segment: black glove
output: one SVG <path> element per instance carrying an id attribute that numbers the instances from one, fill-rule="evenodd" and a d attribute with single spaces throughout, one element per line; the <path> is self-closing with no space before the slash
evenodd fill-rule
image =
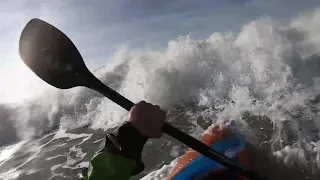
<path id="1" fill-rule="evenodd" d="M 144 165 L 142 161 L 141 160 L 141 155 L 143 148 L 145 144 L 148 139 L 147 137 L 142 135 L 135 127 L 133 127 L 131 123 L 127 122 L 126 122 L 118 128 L 115 134 L 110 134 L 112 133 L 107 134 L 107 135 L 104 148 L 100 151 L 106 151 L 121 155 L 128 158 L 135 159 L 137 163 L 136 169 L 134 170 L 133 175 L 140 173 L 144 169 Z"/>

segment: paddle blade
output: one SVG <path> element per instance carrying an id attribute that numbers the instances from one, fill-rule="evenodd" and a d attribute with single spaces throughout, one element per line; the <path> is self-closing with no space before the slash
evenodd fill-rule
<path id="1" fill-rule="evenodd" d="M 67 36 L 55 27 L 39 19 L 33 19 L 28 22 L 21 35 L 19 45 L 19 52 L 22 59 L 29 68 L 37 75 L 52 86 L 62 89 L 66 89 L 78 86 L 83 85 L 83 77 L 89 73 L 89 70 L 87 69 L 79 52 L 75 46 Z"/>

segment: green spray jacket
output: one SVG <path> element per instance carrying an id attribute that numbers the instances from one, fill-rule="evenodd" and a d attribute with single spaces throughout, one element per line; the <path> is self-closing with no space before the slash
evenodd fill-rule
<path id="1" fill-rule="evenodd" d="M 94 155 L 90 163 L 89 167 L 79 174 L 79 180 L 125 180 L 129 179 L 133 175 L 140 173 L 144 169 L 144 165 L 141 160 L 141 154 L 143 147 L 146 142 L 148 138 L 140 134 L 130 123 L 126 122 L 117 130 L 116 134 L 108 134 L 106 139 L 105 146 L 101 151 Z"/>

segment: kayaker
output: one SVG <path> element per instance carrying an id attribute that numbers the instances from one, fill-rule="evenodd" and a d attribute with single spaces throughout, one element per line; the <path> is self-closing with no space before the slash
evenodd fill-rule
<path id="1" fill-rule="evenodd" d="M 158 106 L 142 101 L 131 108 L 129 115 L 128 121 L 119 127 L 115 134 L 108 134 L 106 140 L 104 148 L 93 157 L 88 168 L 79 175 L 80 180 L 101 180 L 105 179 L 112 180 L 126 180 L 135 175 L 143 171 L 144 165 L 141 159 L 141 154 L 144 146 L 148 139 L 149 138 L 160 138 L 163 134 L 161 129 L 166 118 L 166 113 Z M 200 158 L 203 156 L 196 152 L 191 150 L 184 155 L 173 170 L 169 178 L 172 179 L 192 179 L 195 177 L 199 177 L 201 179 L 213 178 L 214 179 L 229 179 L 233 173 L 227 171 L 217 163 L 207 158 Z M 229 130 L 216 128 L 214 128 L 204 133 L 202 141 L 208 145 L 213 146 L 227 155 L 232 158 L 247 166 L 247 157 L 241 156 L 243 158 L 236 159 L 239 153 L 245 154 L 243 147 L 243 141 L 236 137 L 229 136 L 230 134 Z M 198 168 L 194 168 L 186 174 L 182 171 L 189 166 L 190 160 L 194 160 L 197 159 L 194 164 L 198 164 Z M 228 143 L 230 140 L 230 145 L 225 143 L 216 143 L 223 138 L 227 138 Z"/>

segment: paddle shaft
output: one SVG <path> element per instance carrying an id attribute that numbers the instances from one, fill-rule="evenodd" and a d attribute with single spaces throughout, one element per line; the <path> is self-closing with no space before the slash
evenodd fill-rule
<path id="1" fill-rule="evenodd" d="M 262 179 L 254 172 L 248 170 L 231 160 L 231 159 L 216 151 L 200 141 L 184 133 L 178 129 L 165 122 L 162 129 L 165 133 L 176 139 L 193 149 L 204 155 L 217 162 L 233 171 L 235 171 L 242 175 L 247 177 L 251 179 Z M 93 89 L 99 92 L 111 100 L 125 109 L 129 111 L 135 104 L 118 93 L 102 83 L 101 81 L 95 78 L 86 80 L 91 84 L 85 86 L 91 89 Z M 87 77 L 93 77 L 92 75 Z"/>

